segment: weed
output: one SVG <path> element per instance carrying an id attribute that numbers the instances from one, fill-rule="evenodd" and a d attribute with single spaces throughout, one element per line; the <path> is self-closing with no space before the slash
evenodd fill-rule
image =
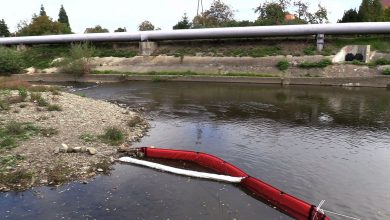
<path id="1" fill-rule="evenodd" d="M 47 110 L 50 111 L 62 111 L 62 107 L 60 105 L 54 104 L 50 104 L 47 106 Z"/>
<path id="2" fill-rule="evenodd" d="M 49 103 L 42 97 L 40 97 L 37 101 L 37 105 L 40 107 L 45 107 L 49 105 Z"/>
<path id="3" fill-rule="evenodd" d="M 383 75 L 390 75 L 390 68 L 387 68 L 383 70 Z"/>
<path id="4" fill-rule="evenodd" d="M 16 166 L 18 162 L 24 160 L 25 158 L 23 156 L 19 155 L 10 155 L 6 156 L 0 157 L 0 172 L 4 171 L 7 167 L 12 167 L 12 168 Z"/>
<path id="5" fill-rule="evenodd" d="M 327 67 L 327 66 L 332 64 L 332 61 L 328 59 L 323 59 L 323 60 L 316 62 L 304 62 L 300 64 L 299 65 L 300 68 L 306 68 L 304 69 L 311 68 L 323 68 Z"/>
<path id="6" fill-rule="evenodd" d="M 9 173 L 0 173 L 0 185 L 3 185 L 14 188 L 23 187 L 23 186 L 31 184 L 33 176 L 33 172 L 32 172 L 28 170 L 17 170 L 17 171 Z"/>
<path id="7" fill-rule="evenodd" d="M 34 92 L 30 94 L 30 101 L 33 102 L 37 101 L 42 98 L 42 95 L 40 93 L 36 93 Z"/>
<path id="8" fill-rule="evenodd" d="M 390 60 L 382 58 L 380 59 L 379 59 L 373 62 L 377 65 L 390 65 Z"/>
<path id="9" fill-rule="evenodd" d="M 303 50 L 303 51 L 305 55 L 315 55 L 316 53 L 316 47 L 314 46 L 310 46 L 306 48 Z"/>
<path id="10" fill-rule="evenodd" d="M 84 141 L 90 143 L 95 142 L 97 139 L 95 135 L 87 133 L 80 135 L 79 138 Z"/>
<path id="11" fill-rule="evenodd" d="M 277 66 L 277 67 L 280 71 L 284 71 L 288 69 L 290 64 L 289 63 L 287 60 L 281 60 L 283 61 L 279 61 L 276 66 Z"/>
<path id="12" fill-rule="evenodd" d="M 106 143 L 112 145 L 118 145 L 124 142 L 125 136 L 124 134 L 119 128 L 115 127 L 108 127 L 110 128 L 106 128 L 104 134 L 99 137 Z"/>
<path id="13" fill-rule="evenodd" d="M 50 168 L 46 169 L 49 185 L 60 185 L 72 179 L 72 174 L 74 171 L 74 169 L 70 167 L 69 168 L 66 164 L 59 162 L 61 163 L 56 163 L 56 164 L 53 168 L 49 169 Z"/>
<path id="14" fill-rule="evenodd" d="M 8 100 L 4 99 L 0 99 L 0 110 L 10 110 L 10 104 Z"/>
<path id="15" fill-rule="evenodd" d="M 21 97 L 22 101 L 25 101 L 28 95 L 28 93 L 26 89 L 25 88 L 22 88 L 18 89 L 19 96 Z"/>
<path id="16" fill-rule="evenodd" d="M 0 138 L 0 149 L 11 149 L 17 147 L 17 143 L 15 139 L 13 137 L 7 136 L 2 139 L 2 141 Z"/>

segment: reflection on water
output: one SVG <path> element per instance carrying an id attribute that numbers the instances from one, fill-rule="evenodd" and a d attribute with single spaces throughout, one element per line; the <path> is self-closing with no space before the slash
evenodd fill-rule
<path id="1" fill-rule="evenodd" d="M 151 145 L 168 148 L 196 150 L 216 155 L 238 166 L 253 175 L 285 191 L 314 204 L 326 199 L 325 208 L 365 219 L 390 219 L 390 177 L 389 173 L 390 161 L 390 91 L 378 89 L 349 89 L 330 87 L 287 87 L 233 84 L 165 83 L 132 83 L 103 85 L 81 91 L 91 97 L 124 103 L 132 107 L 144 107 L 153 127 L 147 136 L 137 146 Z M 127 165 L 117 165 L 111 177 L 99 177 L 92 183 L 85 185 L 74 183 L 57 189 L 39 188 L 44 198 L 37 196 L 31 191 L 19 194 L 9 193 L 1 195 L 0 216 L 15 219 L 47 218 L 132 219 L 289 219 L 282 214 L 247 195 L 234 185 L 192 179 L 159 172 L 144 168 Z"/>

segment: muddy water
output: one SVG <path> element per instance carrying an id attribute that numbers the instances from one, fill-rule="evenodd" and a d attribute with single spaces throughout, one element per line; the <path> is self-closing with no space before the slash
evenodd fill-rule
<path id="1" fill-rule="evenodd" d="M 118 102 L 145 109 L 144 114 L 151 120 L 152 128 L 149 133 L 137 146 L 153 145 L 160 147 L 201 151 L 216 155 L 238 166 L 250 174 L 308 202 L 318 204 L 322 199 L 327 200 L 323 208 L 363 219 L 390 219 L 390 91 L 377 89 L 354 89 L 327 87 L 287 87 L 232 84 L 164 83 L 137 83 L 103 85 L 79 91 L 90 97 Z M 73 183 L 56 189 L 44 187 L 21 193 L 0 193 L 0 218 L 15 219 L 209 219 L 290 219 L 286 216 L 249 196 L 235 185 L 206 181 L 173 175 L 131 165 L 116 165 L 111 176 L 100 176 L 88 184 Z M 331 219 L 343 219 L 330 214 Z"/>

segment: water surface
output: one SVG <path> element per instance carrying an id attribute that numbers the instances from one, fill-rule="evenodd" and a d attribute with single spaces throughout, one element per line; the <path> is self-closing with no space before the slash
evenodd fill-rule
<path id="1" fill-rule="evenodd" d="M 123 103 L 135 108 L 143 107 L 145 116 L 149 118 L 153 129 L 136 146 L 154 146 L 167 148 L 196 150 L 216 155 L 238 166 L 248 173 L 312 204 L 318 204 L 322 199 L 326 200 L 324 208 L 364 219 L 390 219 L 390 91 L 379 89 L 357 89 L 330 87 L 288 87 L 236 84 L 196 83 L 153 83 L 134 82 L 118 84 L 109 84 L 88 88 L 81 86 L 79 91 L 90 97 Z M 111 176 L 102 176 L 86 185 L 74 183 L 54 189 L 43 187 L 21 193 L 0 193 L 0 218 L 17 219 L 116 219 L 120 218 L 129 219 L 290 219 L 287 216 L 249 196 L 238 187 L 233 185 L 178 176 L 130 165 L 116 165 Z"/>

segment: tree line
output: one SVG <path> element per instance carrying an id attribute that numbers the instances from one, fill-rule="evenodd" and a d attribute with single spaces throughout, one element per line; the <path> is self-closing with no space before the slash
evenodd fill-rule
<path id="1" fill-rule="evenodd" d="M 240 21 L 235 19 L 235 10 L 221 0 L 213 0 L 211 7 L 190 19 L 185 12 L 180 21 L 172 27 L 175 29 L 191 29 L 202 28 L 225 27 L 234 27 L 272 25 L 307 24 L 328 23 L 328 10 L 319 3 L 315 11 L 309 11 L 310 3 L 303 0 L 267 0 L 256 7 L 254 11 L 258 16 L 255 21 L 243 20 Z M 17 27 L 17 31 L 13 34 L 10 32 L 3 18 L 0 21 L 0 37 L 45 35 L 56 34 L 70 34 L 72 31 L 67 14 L 63 5 L 60 8 L 57 21 L 51 18 L 46 14 L 45 7 L 41 5 L 39 14 L 33 14 L 31 21 L 21 21 Z M 384 9 L 381 4 L 380 0 L 363 0 L 358 10 L 352 9 L 345 11 L 343 17 L 337 21 L 341 23 L 348 22 L 365 22 L 390 21 L 390 8 Z M 160 30 L 149 21 L 144 21 L 138 27 L 139 31 Z M 99 25 L 86 29 L 85 33 L 102 33 L 109 32 L 109 30 Z M 115 32 L 127 32 L 126 28 L 119 27 Z"/>
<path id="2" fill-rule="evenodd" d="M 384 9 L 382 5 L 380 0 L 363 0 L 358 10 L 354 9 L 350 9 L 344 12 L 344 13 L 343 17 L 339 20 L 338 21 L 339 23 L 358 22 L 373 22 L 390 21 L 390 7 Z"/>

